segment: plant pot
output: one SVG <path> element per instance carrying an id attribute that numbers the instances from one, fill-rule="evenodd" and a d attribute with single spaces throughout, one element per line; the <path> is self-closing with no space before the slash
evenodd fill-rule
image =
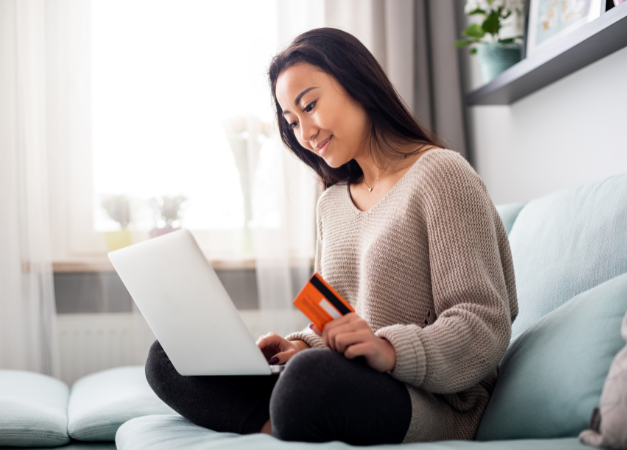
<path id="1" fill-rule="evenodd" d="M 123 248 L 132 244 L 131 231 L 127 229 L 121 229 L 123 230 L 105 232 L 107 247 L 109 252 Z"/>
<path id="2" fill-rule="evenodd" d="M 498 75 L 521 60 L 521 44 L 515 43 L 510 43 L 506 44 L 500 43 L 484 43 L 478 46 L 477 51 L 482 74 L 483 81 L 487 84 Z"/>
<path id="3" fill-rule="evenodd" d="M 150 232 L 150 237 L 152 238 L 161 236 L 176 230 L 180 229 L 179 227 L 175 228 L 171 227 L 166 227 L 164 228 L 153 228 Z"/>

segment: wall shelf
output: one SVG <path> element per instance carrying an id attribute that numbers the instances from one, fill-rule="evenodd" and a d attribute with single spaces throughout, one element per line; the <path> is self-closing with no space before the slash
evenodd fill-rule
<path id="1" fill-rule="evenodd" d="M 489 83 L 468 94 L 466 98 L 468 106 L 483 105 L 508 105 L 610 54 L 627 46 L 627 2 L 613 8 L 594 20 L 569 34 L 553 45 L 521 61 L 500 74 Z"/>

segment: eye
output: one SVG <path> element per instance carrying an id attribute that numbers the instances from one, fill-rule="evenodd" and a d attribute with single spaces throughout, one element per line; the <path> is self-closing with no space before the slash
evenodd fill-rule
<path id="1" fill-rule="evenodd" d="M 298 122 L 291 122 L 293 123 L 289 123 L 288 126 L 290 129 L 294 129 L 296 126 Z"/>
<path id="2" fill-rule="evenodd" d="M 313 107 L 314 107 L 316 103 L 315 101 L 311 103 L 304 108 L 303 111 L 308 112 L 310 112 Z"/>

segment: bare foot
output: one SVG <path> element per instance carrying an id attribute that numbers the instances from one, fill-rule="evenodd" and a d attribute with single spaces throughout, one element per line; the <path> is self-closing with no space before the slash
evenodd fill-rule
<path id="1" fill-rule="evenodd" d="M 267 421 L 262 427 L 260 431 L 260 433 L 264 433 L 270 435 L 272 434 L 271 422 L 269 418 Z"/>

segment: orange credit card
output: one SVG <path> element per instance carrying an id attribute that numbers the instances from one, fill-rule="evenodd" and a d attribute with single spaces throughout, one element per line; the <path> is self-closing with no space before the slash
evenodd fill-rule
<path id="1" fill-rule="evenodd" d="M 310 280 L 308 281 L 299 293 L 294 301 L 294 305 L 299 308 L 321 331 L 326 323 L 354 311 L 350 304 L 329 285 L 318 273 L 314 273 Z"/>

